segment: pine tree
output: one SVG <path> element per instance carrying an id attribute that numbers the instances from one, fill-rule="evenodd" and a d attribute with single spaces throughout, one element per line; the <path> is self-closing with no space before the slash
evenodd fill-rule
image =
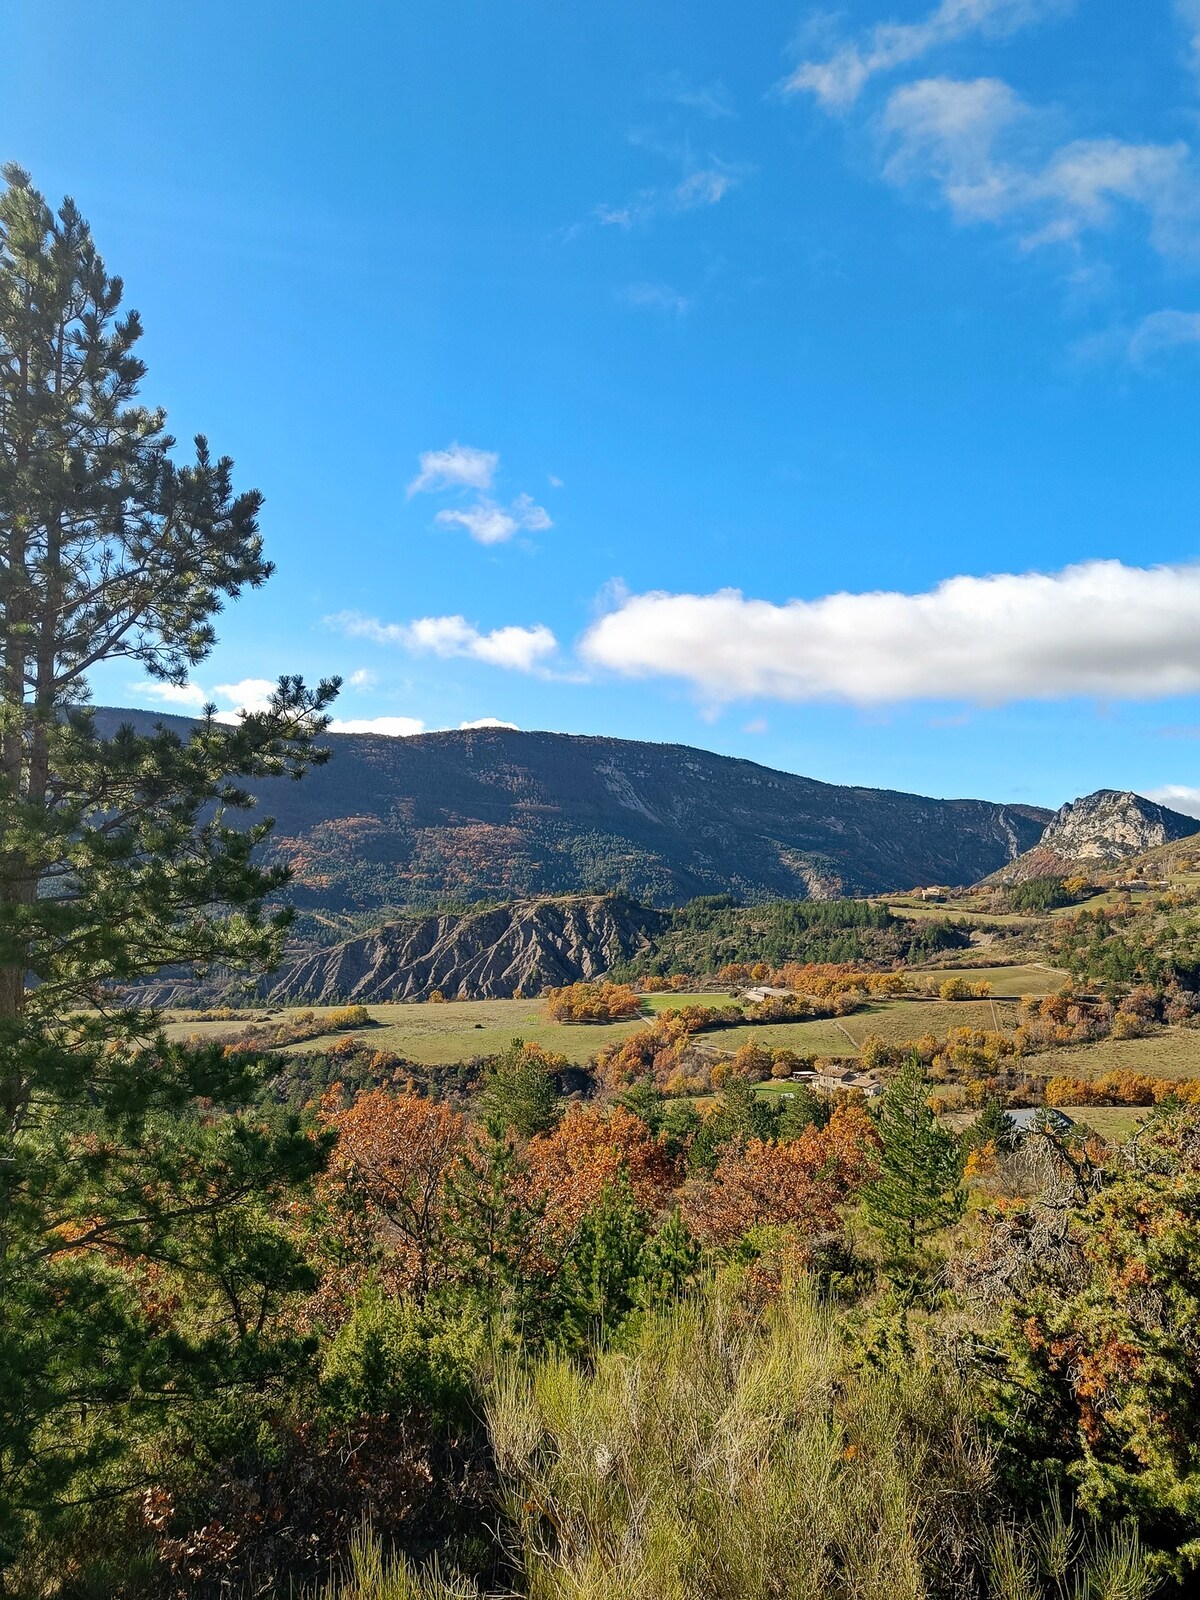
<path id="1" fill-rule="evenodd" d="M 558 1338 L 583 1350 L 601 1345 L 636 1305 L 642 1286 L 642 1259 L 646 1236 L 646 1216 L 638 1207 L 627 1176 L 623 1174 L 613 1183 L 606 1186 L 599 1201 L 581 1217 L 560 1264 L 555 1285 Z"/>
<path id="2" fill-rule="evenodd" d="M 272 1126 L 247 1112 L 262 1075 L 247 1061 L 165 1045 L 152 1018 L 114 990 L 169 963 L 266 962 L 278 956 L 288 917 L 262 908 L 287 875 L 253 859 L 270 824 L 238 817 L 253 806 L 246 780 L 300 775 L 324 754 L 314 747 L 338 685 L 282 678 L 269 709 L 225 727 L 209 709 L 187 738 L 161 728 L 100 738 L 88 708 L 89 675 L 100 664 L 122 660 L 164 684 L 180 685 L 212 649 L 220 606 L 270 576 L 257 524 L 261 496 L 233 490 L 233 466 L 198 437 L 193 460 L 179 464 L 162 412 L 140 403 L 139 325 L 70 199 L 54 214 L 23 171 L 7 166 L 0 201 L 0 1574 L 19 1546 L 25 1522 L 80 1491 L 80 1472 L 113 1460 L 154 1409 L 239 1382 L 258 1384 L 289 1335 L 275 1326 L 282 1297 L 305 1281 L 305 1263 L 269 1214 L 274 1199 L 322 1164 L 324 1143 L 283 1119 Z M 147 1273 L 170 1280 L 167 1295 L 142 1293 Z M 179 1317 L 147 1315 L 148 1302 L 181 1306 Z"/>
<path id="3" fill-rule="evenodd" d="M 474 1292 L 486 1315 L 511 1319 L 531 1340 L 541 1333 L 549 1291 L 543 1256 L 545 1201 L 530 1193 L 527 1166 L 507 1132 L 493 1133 L 484 1130 L 447 1176 L 442 1218 L 443 1234 L 453 1280 Z"/>
<path id="4" fill-rule="evenodd" d="M 664 1304 L 678 1299 L 694 1284 L 703 1264 L 704 1256 L 703 1248 L 688 1228 L 679 1207 L 675 1207 L 646 1243 L 641 1255 L 639 1302 L 649 1309 L 660 1309 Z"/>
<path id="5" fill-rule="evenodd" d="M 523 1040 L 515 1037 L 506 1051 L 492 1061 L 485 1078 L 480 1101 L 481 1118 L 488 1129 L 499 1136 L 510 1130 L 524 1139 L 549 1131 L 557 1122 L 561 1109 L 557 1086 L 552 1071 L 536 1051 L 527 1050 Z"/>
<path id="6" fill-rule="evenodd" d="M 878 1157 L 879 1174 L 863 1191 L 868 1218 L 895 1255 L 914 1254 L 918 1241 L 960 1217 L 966 1200 L 962 1182 L 964 1155 L 958 1138 L 940 1126 L 928 1104 L 928 1084 L 919 1055 L 913 1053 L 899 1070 L 883 1095 L 875 1123 L 883 1146 Z"/>
<path id="7" fill-rule="evenodd" d="M 768 1139 L 775 1135 L 779 1112 L 745 1078 L 733 1077 L 726 1082 L 716 1107 L 704 1118 L 690 1146 L 688 1157 L 691 1171 L 712 1172 L 724 1149 L 735 1140 Z"/>
<path id="8" fill-rule="evenodd" d="M 963 1132 L 960 1138 L 965 1151 L 978 1149 L 991 1142 L 997 1149 L 1011 1149 L 1013 1143 L 1014 1125 L 997 1098 L 989 1097 L 984 1103 L 979 1114 Z"/>

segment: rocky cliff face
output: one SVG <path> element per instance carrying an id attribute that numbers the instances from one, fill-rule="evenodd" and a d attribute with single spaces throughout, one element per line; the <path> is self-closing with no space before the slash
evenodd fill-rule
<path id="1" fill-rule="evenodd" d="M 1130 791 L 1100 790 L 1061 807 L 1035 846 L 984 881 L 1005 886 L 1038 877 L 1066 875 L 1108 869 L 1137 855 L 1199 832 L 1200 821 L 1157 804 Z"/>
<path id="2" fill-rule="evenodd" d="M 260 990 L 265 999 L 310 1003 L 410 1001 L 426 1000 L 437 990 L 450 1000 L 461 992 L 473 999 L 510 998 L 519 991 L 533 996 L 543 988 L 593 979 L 647 947 L 664 922 L 659 913 L 619 896 L 565 898 L 529 901 L 473 913 L 434 915 L 388 924 L 375 932 L 302 957 L 264 980 Z"/>

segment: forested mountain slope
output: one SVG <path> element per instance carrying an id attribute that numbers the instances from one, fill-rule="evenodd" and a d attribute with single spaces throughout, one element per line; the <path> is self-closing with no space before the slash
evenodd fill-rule
<path id="1" fill-rule="evenodd" d="M 1035 844 L 1051 815 L 1041 808 L 969 799 L 943 800 L 878 789 L 837 786 L 689 747 L 552 733 L 484 729 L 395 738 L 350 734 L 328 736 L 334 759 L 298 784 L 277 781 L 262 785 L 263 808 L 277 819 L 275 847 L 294 869 L 293 901 L 317 918 L 369 917 L 389 907 L 522 898 L 545 894 L 621 892 L 662 906 L 725 890 L 750 900 L 867 894 L 933 883 L 966 884 L 988 875 Z M 125 720 L 187 728 L 187 719 L 105 709 L 97 713 L 102 732 Z"/>

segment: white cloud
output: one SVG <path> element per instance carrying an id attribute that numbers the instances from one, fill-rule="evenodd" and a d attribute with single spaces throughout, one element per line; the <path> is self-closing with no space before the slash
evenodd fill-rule
<path id="1" fill-rule="evenodd" d="M 1128 340 L 1127 351 L 1130 360 L 1137 364 L 1141 364 L 1166 351 L 1180 347 L 1200 344 L 1200 313 L 1169 309 L 1164 309 L 1149 314 L 1138 323 Z"/>
<path id="2" fill-rule="evenodd" d="M 469 730 L 493 728 L 504 729 L 514 731 L 519 731 L 517 724 L 492 717 L 486 717 L 460 723 L 460 730 Z"/>
<path id="3" fill-rule="evenodd" d="M 1200 566 L 1136 568 L 1114 561 L 1092 561 L 1056 573 L 951 577 L 927 593 L 843 593 L 782 604 L 746 598 L 735 589 L 700 595 L 655 592 L 628 597 L 591 627 L 581 644 L 588 662 L 632 677 L 669 676 L 689 681 L 709 704 L 762 695 L 788 701 L 835 699 L 867 704 L 929 699 L 985 703 L 1090 696 L 1137 699 L 1200 692 Z"/>
<path id="4" fill-rule="evenodd" d="M 464 487 L 485 490 L 490 488 L 499 463 L 499 454 L 454 442 L 446 449 L 423 452 L 419 457 L 419 473 L 408 486 L 407 495 L 457 487 Z"/>
<path id="5" fill-rule="evenodd" d="M 1182 785 L 1165 785 L 1158 788 L 1144 791 L 1145 797 L 1186 815 L 1200 818 L 1200 788 Z"/>
<path id="6" fill-rule="evenodd" d="M 377 681 L 377 674 L 370 669 L 360 668 L 351 672 L 347 681 L 350 688 L 357 689 L 374 687 Z"/>
<path id="7" fill-rule="evenodd" d="M 508 626 L 483 633 L 459 615 L 421 618 L 407 624 L 387 623 L 355 613 L 342 613 L 326 620 L 349 637 L 367 638 L 378 644 L 396 645 L 416 653 L 432 654 L 444 659 L 459 657 L 473 659 L 508 669 L 529 672 L 537 670 L 544 660 L 557 650 L 557 641 L 552 631 L 542 623 L 530 627 Z"/>
<path id="8" fill-rule="evenodd" d="M 871 76 L 910 64 L 936 48 L 980 31 L 993 37 L 1008 34 L 1069 9 L 1072 0 L 944 0 L 922 21 L 906 24 L 880 23 L 861 40 L 844 43 L 825 61 L 805 61 L 787 82 L 787 90 L 812 92 L 828 110 L 844 109 L 855 102 Z"/>
<path id="9" fill-rule="evenodd" d="M 510 507 L 506 508 L 484 498 L 470 507 L 439 510 L 435 520 L 440 526 L 461 526 L 478 542 L 485 544 L 505 542 L 519 531 L 543 531 L 553 526 L 552 520 L 544 508 L 536 504 L 528 494 L 519 494 Z"/>
<path id="10" fill-rule="evenodd" d="M 424 721 L 409 717 L 384 715 L 372 718 L 335 719 L 330 722 L 330 731 L 338 733 L 353 733 L 383 735 L 393 737 L 410 737 L 423 733 L 425 729 Z"/>
<path id="11" fill-rule="evenodd" d="M 1193 249 L 1200 234 L 1200 191 L 1187 145 L 1135 144 L 1112 138 L 1077 140 L 1060 146 L 1043 159 L 1029 148 L 1037 133 L 1035 112 L 1005 83 L 993 77 L 967 81 L 933 77 L 906 85 L 889 96 L 881 123 L 888 151 L 883 175 L 895 184 L 932 179 L 957 218 L 965 222 L 1012 223 L 1023 230 L 1026 247 L 1074 240 L 1084 231 L 1109 226 L 1121 204 L 1140 210 L 1147 219 L 1151 243 L 1163 254 Z"/>
<path id="12" fill-rule="evenodd" d="M 132 692 L 149 696 L 167 705 L 185 708 L 199 709 L 208 703 L 209 696 L 202 687 L 194 683 L 177 685 L 155 680 L 146 680 L 128 685 Z"/>
<path id="13" fill-rule="evenodd" d="M 258 678 L 247 678 L 231 684 L 215 685 L 213 693 L 215 697 L 228 702 L 228 709 L 217 713 L 217 720 L 231 722 L 244 714 L 269 711 L 271 699 L 277 688 L 277 681 Z"/>
<path id="14" fill-rule="evenodd" d="M 681 293 L 668 284 L 659 282 L 641 282 L 628 285 L 619 296 L 628 306 L 659 312 L 670 316 L 683 317 L 691 311 L 695 303 L 694 299 Z"/>
<path id="15" fill-rule="evenodd" d="M 277 681 L 259 678 L 247 678 L 234 683 L 217 685 L 210 691 L 195 683 L 178 686 L 150 680 L 129 687 L 134 690 L 151 696 L 167 704 L 185 709 L 200 710 L 212 701 L 226 701 L 226 707 L 216 713 L 216 720 L 229 723 L 237 721 L 244 712 L 268 711 L 271 698 L 277 687 Z"/>

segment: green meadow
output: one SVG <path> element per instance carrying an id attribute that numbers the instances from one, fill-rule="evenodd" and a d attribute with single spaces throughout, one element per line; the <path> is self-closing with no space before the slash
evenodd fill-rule
<path id="1" fill-rule="evenodd" d="M 641 1018 L 610 1024 L 561 1024 L 548 1018 L 544 1002 L 537 999 L 370 1004 L 371 1026 L 351 1032 L 365 1043 L 424 1065 L 444 1065 L 501 1052 L 516 1035 L 566 1056 L 573 1063 L 584 1064 L 604 1045 L 639 1029 L 657 1011 L 689 1004 L 731 1004 L 727 991 L 646 995 Z M 971 969 L 970 981 L 990 981 L 998 998 L 957 1002 L 910 998 L 874 1003 L 842 1019 L 741 1025 L 703 1037 L 716 1050 L 733 1050 L 751 1039 L 764 1045 L 785 1046 L 805 1055 L 847 1055 L 856 1052 L 870 1033 L 893 1043 L 962 1026 L 1009 1031 L 1016 1023 L 1012 996 L 1054 992 L 1064 975 L 1045 966 L 1029 965 Z M 245 1030 L 246 1022 L 183 1020 L 164 1014 L 169 1038 L 226 1039 Z M 333 1029 L 287 1048 L 299 1052 L 324 1050 L 347 1033 Z M 298 1014 L 297 1010 L 262 1010 L 254 1020 L 278 1023 Z M 335 1007 L 312 1007 L 317 1018 L 327 1017 Z"/>

